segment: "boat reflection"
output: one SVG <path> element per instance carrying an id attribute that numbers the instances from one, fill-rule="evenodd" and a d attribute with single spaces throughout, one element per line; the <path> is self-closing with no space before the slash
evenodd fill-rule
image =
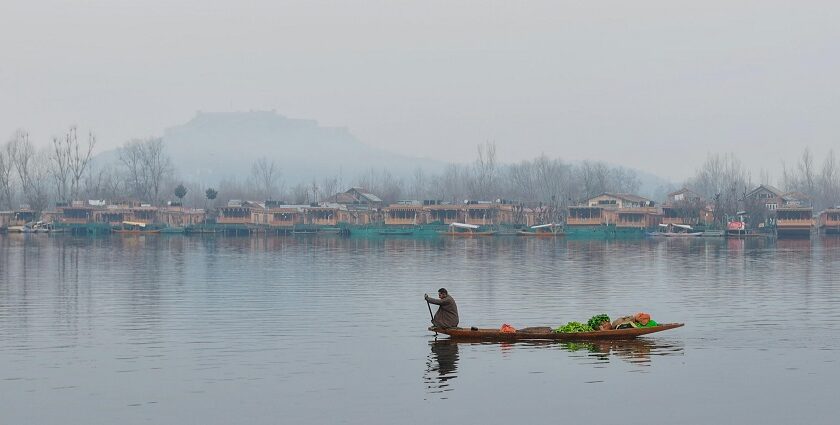
<path id="1" fill-rule="evenodd" d="M 560 348 L 568 352 L 581 353 L 586 353 L 585 357 L 590 363 L 593 358 L 599 363 L 608 362 L 612 358 L 617 358 L 635 364 L 647 366 L 651 364 L 652 356 L 662 356 L 682 354 L 684 349 L 681 343 L 664 339 L 658 339 L 652 340 L 642 338 L 630 340 L 572 342 L 559 342 Z"/>
<path id="2" fill-rule="evenodd" d="M 549 349 L 559 349 L 568 352 L 573 359 L 577 359 L 579 363 L 597 367 L 602 367 L 613 359 L 617 359 L 640 366 L 651 366 L 655 357 L 679 355 L 684 354 L 684 346 L 682 342 L 664 338 L 649 339 L 643 338 L 628 340 L 613 340 L 566 342 L 533 340 L 513 342 L 497 342 L 461 340 L 445 338 L 430 341 L 430 353 L 427 358 L 424 382 L 428 393 L 443 393 L 453 390 L 450 381 L 457 377 L 457 370 L 459 359 L 459 345 L 463 345 L 468 349 L 475 347 L 486 349 L 490 347 L 498 347 L 499 352 L 506 357 L 520 350 Z"/>
<path id="3" fill-rule="evenodd" d="M 427 367 L 424 376 L 427 392 L 432 393 L 442 393 L 453 390 L 449 385 L 449 381 L 456 377 L 457 367 L 459 359 L 459 352 L 458 343 L 450 339 L 437 339 L 429 342 L 431 352 L 427 359 L 426 365 Z"/>

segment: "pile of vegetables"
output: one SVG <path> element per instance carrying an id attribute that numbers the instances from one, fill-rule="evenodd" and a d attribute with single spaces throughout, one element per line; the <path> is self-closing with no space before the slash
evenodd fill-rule
<path id="1" fill-rule="evenodd" d="M 589 325 L 574 321 L 571 321 L 564 325 L 554 329 L 554 332 L 559 333 L 570 333 L 585 332 L 589 332 L 594 331 Z"/>
<path id="2" fill-rule="evenodd" d="M 590 332 L 598 330 L 601 323 L 605 322 L 610 322 L 609 316 L 605 314 L 598 314 L 589 319 L 589 320 L 586 324 L 575 321 L 571 321 L 566 324 L 556 328 L 553 331 L 557 333 L 567 333 Z"/>
<path id="3" fill-rule="evenodd" d="M 612 322 L 607 314 L 598 314 L 589 319 L 588 323 L 587 323 L 590 328 L 595 329 L 599 329 L 600 324 L 604 322 Z"/>

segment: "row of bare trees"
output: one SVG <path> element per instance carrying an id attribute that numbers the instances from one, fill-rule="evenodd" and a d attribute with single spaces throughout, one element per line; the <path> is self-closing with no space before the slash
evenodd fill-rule
<path id="1" fill-rule="evenodd" d="M 833 150 L 829 151 L 819 166 L 809 148 L 805 148 L 796 164 L 790 168 L 783 163 L 783 173 L 782 178 L 783 184 L 788 190 L 801 192 L 809 196 L 815 209 L 819 210 L 840 205 L 840 170 Z"/>
<path id="2" fill-rule="evenodd" d="M 497 157 L 495 144 L 478 145 L 476 160 L 470 164 L 448 164 L 441 173 L 431 174 L 417 168 L 409 179 L 384 168 L 373 168 L 353 179 L 346 179 L 342 176 L 330 176 L 295 185 L 287 189 L 280 167 L 275 160 L 263 157 L 253 162 L 249 177 L 242 181 L 231 179 L 222 180 L 217 187 L 225 199 L 272 199 L 301 204 L 323 201 L 349 186 L 362 187 L 389 203 L 404 198 L 419 199 L 435 199 L 447 201 L 510 199 L 531 203 L 544 202 L 559 207 L 605 191 L 634 192 L 639 188 L 639 180 L 632 171 L 598 162 L 586 161 L 576 165 L 542 156 L 515 164 L 501 164 Z M 85 140 L 80 140 L 76 127 L 71 127 L 63 136 L 53 138 L 49 148 L 38 151 L 25 131 L 18 131 L 0 152 L 0 208 L 10 209 L 19 204 L 26 204 L 38 212 L 53 203 L 62 203 L 80 199 L 137 200 L 157 205 L 171 196 L 176 185 L 185 184 L 189 194 L 186 202 L 198 205 L 206 200 L 201 194 L 209 187 L 203 182 L 182 182 L 177 180 L 175 167 L 166 152 L 163 140 L 159 138 L 129 140 L 117 150 L 116 160 L 95 162 L 92 156 L 97 139 L 91 131 Z"/>
<path id="3" fill-rule="evenodd" d="M 82 191 L 82 182 L 88 170 L 96 138 L 90 132 L 86 142 L 79 141 L 76 128 L 72 127 L 62 136 L 53 138 L 50 147 L 38 151 L 30 138 L 28 132 L 19 129 L 0 149 L 0 207 L 11 209 L 18 198 L 37 212 L 46 208 L 52 198 L 61 201 L 77 198 Z"/>
<path id="4" fill-rule="evenodd" d="M 135 199 L 158 203 L 171 184 L 174 171 L 161 139 L 134 140 L 126 143 L 118 151 L 119 161 L 115 164 L 94 164 L 93 155 L 97 140 L 93 132 L 88 132 L 87 137 L 80 138 L 76 127 L 70 127 L 66 133 L 52 138 L 48 146 L 38 150 L 26 130 L 18 130 L 0 149 L 0 208 L 9 209 L 25 204 L 34 211 L 42 211 L 53 203 L 65 203 L 83 198 L 100 199 Z"/>
<path id="5" fill-rule="evenodd" d="M 449 164 L 439 173 L 431 173 L 419 168 L 409 175 L 404 172 L 397 174 L 386 168 L 373 168 L 353 178 L 334 175 L 287 187 L 277 160 L 265 157 L 253 161 L 248 179 L 223 179 L 212 191 L 222 194 L 219 201 L 230 199 L 282 200 L 290 203 L 303 204 L 323 201 L 351 186 L 362 187 L 389 203 L 401 199 L 431 199 L 448 201 L 509 199 L 533 205 L 538 204 L 561 208 L 605 192 L 636 193 L 640 186 L 640 180 L 634 171 L 596 161 L 568 162 L 545 155 L 511 164 L 499 161 L 494 143 L 486 143 L 477 147 L 475 160 L 468 164 Z M 81 199 L 138 200 L 157 205 L 172 196 L 176 187 L 180 185 L 178 200 L 185 197 L 188 204 L 200 205 L 206 202 L 205 192 L 211 187 L 205 182 L 183 182 L 178 180 L 175 165 L 167 154 L 163 140 L 159 138 L 131 140 L 122 145 L 112 161 L 94 161 L 93 154 L 97 141 L 92 131 L 80 138 L 75 126 L 59 137 L 53 137 L 48 147 L 37 150 L 26 131 L 17 131 L 8 142 L 0 146 L 0 209 L 11 209 L 23 203 L 38 212 L 55 203 Z M 715 204 L 718 220 L 750 206 L 745 204 L 745 194 L 755 186 L 749 172 L 737 157 L 731 154 L 711 154 L 685 184 Z M 811 198 L 815 208 L 831 207 L 840 202 L 840 169 L 832 151 L 819 164 L 806 148 L 794 166 L 782 165 L 782 190 L 802 192 Z"/>

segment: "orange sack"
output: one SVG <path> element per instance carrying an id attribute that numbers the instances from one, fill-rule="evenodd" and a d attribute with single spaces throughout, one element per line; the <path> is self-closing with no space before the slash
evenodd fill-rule
<path id="1" fill-rule="evenodd" d="M 500 329 L 501 332 L 504 333 L 515 333 L 516 331 L 516 329 L 510 325 L 508 324 L 503 324 Z"/>
<path id="2" fill-rule="evenodd" d="M 641 312 L 634 314 L 634 317 L 635 321 L 644 325 L 648 323 L 649 322 L 651 317 L 648 313 Z"/>

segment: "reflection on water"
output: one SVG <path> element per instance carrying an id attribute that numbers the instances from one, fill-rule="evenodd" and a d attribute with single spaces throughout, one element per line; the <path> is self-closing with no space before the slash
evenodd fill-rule
<path id="1" fill-rule="evenodd" d="M 618 359 L 634 365 L 643 366 L 652 366 L 655 357 L 684 355 L 684 345 L 680 340 L 661 338 L 642 338 L 623 340 L 582 341 L 578 342 L 564 341 L 532 340 L 513 342 L 498 342 L 452 339 L 453 338 L 434 339 L 429 342 L 430 352 L 426 360 L 426 369 L 423 380 L 427 393 L 437 395 L 441 398 L 447 398 L 444 393 L 453 389 L 451 380 L 457 377 L 457 371 L 459 364 L 459 346 L 489 352 L 498 351 L 500 356 L 506 357 L 516 350 L 530 351 L 537 350 L 554 350 L 558 349 L 582 367 L 605 368 L 612 359 Z M 460 363 L 471 361 L 468 357 Z M 634 369 L 629 372 L 638 372 Z"/>
<path id="2" fill-rule="evenodd" d="M 441 393 L 452 390 L 449 381 L 456 377 L 457 367 L 459 359 L 458 343 L 450 339 L 436 339 L 429 342 L 431 352 L 428 357 L 426 363 L 426 372 L 423 380 L 429 393 Z"/>
<path id="3" fill-rule="evenodd" d="M 611 358 L 617 358 L 637 365 L 650 366 L 652 357 L 659 356 L 682 355 L 684 348 L 681 342 L 658 338 L 658 339 L 639 338 L 630 340 L 611 340 L 576 342 L 559 342 L 561 349 L 574 353 L 585 352 L 588 357 L 604 362 L 609 362 Z"/>
<path id="4" fill-rule="evenodd" d="M 840 237 L 805 240 L 646 239 L 631 241 L 596 241 L 530 238 L 462 239 L 375 239 L 330 237 L 108 236 L 94 238 L 38 235 L 0 235 L 0 423 L 119 423 L 185 423 L 305 423 L 406 423 L 406 414 L 418 418 L 431 407 L 443 417 L 464 423 L 504 423 L 512 399 L 536 421 L 558 421 L 556 405 L 567 422 L 620 423 L 823 423 L 834 411 L 840 347 Z M 582 321 L 602 311 L 615 315 L 647 310 L 659 322 L 686 322 L 686 327 L 630 341 L 588 342 L 457 343 L 444 338 L 427 343 L 429 312 L 421 294 L 446 286 L 458 302 L 462 325 L 495 328 L 506 322 L 517 328 Z M 671 410 L 602 409 L 602 398 L 622 400 L 630 387 L 655 397 Z M 483 406 L 462 417 L 464 403 Z"/>

